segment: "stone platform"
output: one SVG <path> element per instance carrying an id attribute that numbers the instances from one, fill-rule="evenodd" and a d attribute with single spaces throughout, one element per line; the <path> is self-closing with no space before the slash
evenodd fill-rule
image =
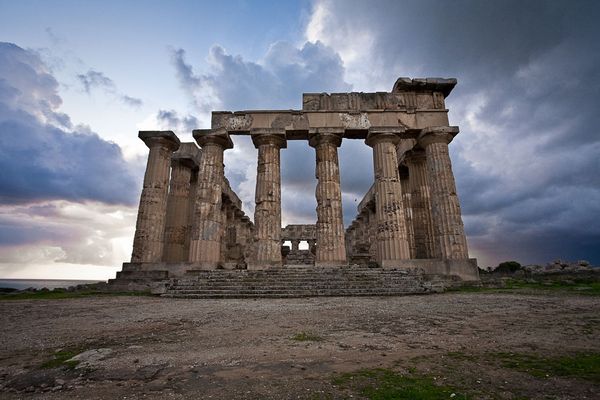
<path id="1" fill-rule="evenodd" d="M 395 269 L 384 270 L 360 267 L 330 268 L 289 267 L 259 271 L 255 270 L 229 271 L 224 270 L 200 271 L 192 271 L 184 278 L 173 279 L 165 284 L 161 297 L 180 298 L 280 298 L 338 296 L 391 296 L 443 292 L 446 288 L 460 283 L 459 278 L 453 279 L 439 275 L 427 275 L 411 273 Z"/>
<path id="2" fill-rule="evenodd" d="M 441 266 L 437 269 L 427 272 L 413 265 L 413 269 L 403 268 L 373 268 L 355 265 L 350 266 L 320 267 L 301 265 L 287 265 L 283 267 L 255 270 L 215 270 L 193 269 L 189 263 L 170 265 L 164 264 L 126 263 L 116 279 L 109 281 L 111 289 L 115 291 L 147 291 L 167 297 L 188 298 L 231 298 L 262 297 L 266 298 L 330 296 L 382 296 L 435 293 L 460 284 L 465 281 L 478 281 L 478 276 L 467 280 L 465 276 L 447 274 L 445 268 L 457 270 L 456 266 Z M 472 264 L 465 263 L 464 267 Z"/>

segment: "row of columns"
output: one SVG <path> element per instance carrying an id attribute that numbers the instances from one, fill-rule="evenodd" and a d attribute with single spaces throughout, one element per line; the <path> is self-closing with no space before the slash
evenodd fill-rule
<path id="1" fill-rule="evenodd" d="M 418 140 L 425 154 L 407 153 L 408 177 L 400 177 L 398 166 L 398 151 L 407 152 L 402 139 L 403 127 L 370 128 L 365 143 L 373 148 L 375 211 L 366 217 L 377 222 L 361 233 L 375 237 L 375 259 L 383 268 L 411 258 L 468 259 L 466 241 L 447 145 L 458 130 L 454 127 L 424 128 Z M 233 146 L 227 131 L 195 130 L 194 137 L 203 150 L 196 172 L 188 157 L 170 157 L 182 145 L 172 132 L 140 132 L 140 137 L 150 149 L 136 228 L 132 262 L 154 262 L 162 260 L 163 254 L 169 260 L 185 259 L 200 264 L 215 265 L 222 260 L 223 240 L 227 218 L 223 211 L 222 194 L 224 183 L 223 152 Z M 320 128 L 309 132 L 309 144 L 315 149 L 317 186 L 316 265 L 338 265 L 346 263 L 346 245 L 342 211 L 338 151 L 344 131 Z M 281 265 L 281 199 L 280 150 L 286 147 L 285 131 L 277 129 L 251 131 L 253 143 L 258 150 L 254 228 L 255 252 L 253 260 L 258 266 Z M 168 186 L 171 169 L 171 191 Z M 165 247 L 165 235 L 169 244 Z"/>
<path id="2" fill-rule="evenodd" d="M 367 204 L 346 232 L 349 236 L 348 243 L 357 251 L 363 250 L 366 242 L 377 246 L 376 259 L 381 265 L 393 265 L 394 261 L 415 258 L 468 259 L 468 252 L 459 203 L 447 145 L 458 131 L 458 127 L 435 127 L 424 129 L 417 140 L 411 139 L 401 139 L 396 135 L 385 134 L 366 138 L 371 142 L 374 149 L 375 179 L 374 189 L 375 223 L 373 223 L 371 207 Z M 405 167 L 398 168 L 397 156 L 399 152 L 404 161 Z M 390 128 L 383 131 L 402 133 L 402 128 Z M 374 227 L 376 231 L 375 240 L 372 240 Z M 416 149 L 415 144 L 420 146 L 421 150 Z"/>

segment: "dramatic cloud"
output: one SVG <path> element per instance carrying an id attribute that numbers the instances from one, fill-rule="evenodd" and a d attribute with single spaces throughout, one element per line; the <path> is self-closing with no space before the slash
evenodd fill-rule
<path id="1" fill-rule="evenodd" d="M 2 251 L 1 263 L 15 263 L 25 258 L 29 251 L 38 258 L 45 254 L 49 257 L 46 261 L 59 261 L 63 263 L 97 264 L 103 265 L 114 261 L 110 253 L 116 230 L 132 230 L 117 223 L 111 228 L 107 226 L 109 220 L 123 220 L 123 217 L 110 217 L 107 210 L 114 213 L 136 203 L 139 191 L 139 177 L 133 175 L 131 166 L 123 158 L 119 146 L 104 140 L 85 126 L 72 126 L 68 116 L 58 111 L 62 101 L 58 93 L 58 83 L 48 70 L 37 54 L 9 43 L 0 43 L 0 247 Z M 34 250 L 40 246 L 50 249 L 46 253 Z"/>
<path id="2" fill-rule="evenodd" d="M 156 116 L 156 119 L 161 129 L 166 129 L 170 130 L 181 131 L 189 133 L 194 129 L 199 129 L 199 122 L 197 118 L 189 114 L 185 116 L 181 116 L 174 110 L 159 110 Z"/>
<path id="3" fill-rule="evenodd" d="M 92 90 L 97 88 L 102 89 L 107 93 L 119 99 L 122 103 L 135 108 L 139 107 L 144 103 L 141 99 L 132 97 L 119 92 L 113 80 L 106 76 L 104 73 L 90 69 L 86 74 L 78 74 L 77 77 L 84 90 L 87 94 L 91 94 Z"/>
<path id="4" fill-rule="evenodd" d="M 205 115 L 200 117 L 209 122 L 208 113 L 213 110 L 274 109 L 300 109 L 302 92 L 326 91 L 339 92 L 350 91 L 353 87 L 343 80 L 344 70 L 340 57 L 330 48 L 319 42 L 306 42 L 299 48 L 286 42 L 272 43 L 262 62 L 254 62 L 229 54 L 220 46 L 213 46 L 208 54 L 209 73 L 198 74 L 185 58 L 185 50 L 172 50 L 172 58 L 180 84 L 196 110 Z M 314 167 L 315 161 L 314 150 L 305 141 L 288 143 L 289 148 L 281 150 L 283 223 L 314 223 L 316 219 L 316 202 L 314 193 L 316 184 Z M 231 184 L 243 201 L 246 211 L 252 215 L 254 208 L 254 191 L 256 172 L 256 151 L 248 138 L 234 138 L 235 148 L 225 153 L 226 174 Z M 173 121 L 173 125 L 179 125 L 178 119 Z M 354 186 L 350 177 L 350 187 Z M 168 119 L 169 113 L 163 119 Z"/>
<path id="5" fill-rule="evenodd" d="M 452 124 L 460 125 L 461 133 L 451 146 L 455 173 L 472 251 L 485 263 L 494 263 L 507 258 L 516 258 L 525 262 L 544 262 L 554 257 L 585 258 L 600 264 L 600 225 L 587 222 L 600 216 L 600 138 L 597 134 L 600 87 L 600 54 L 594 48 L 600 37 L 594 16 L 600 15 L 598 3 L 582 1 L 571 4 L 540 1 L 521 2 L 431 1 L 379 1 L 374 4 L 355 1 L 317 1 L 307 29 L 307 38 L 325 43 L 340 54 L 346 67 L 346 79 L 360 90 L 388 90 L 397 76 L 450 76 L 459 78 L 459 84 L 447 102 Z"/>

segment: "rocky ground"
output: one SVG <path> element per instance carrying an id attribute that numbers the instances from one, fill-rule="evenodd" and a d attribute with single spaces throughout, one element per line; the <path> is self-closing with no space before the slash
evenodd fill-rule
<path id="1" fill-rule="evenodd" d="M 598 362 L 600 355 L 600 297 L 550 291 L 504 292 L 485 291 L 472 293 L 459 292 L 422 296 L 367 298 L 329 298 L 234 300 L 187 300 L 125 296 L 96 296 L 56 300 L 0 300 L 0 398 L 5 399 L 114 399 L 162 398 L 183 399 L 314 399 L 365 398 L 600 399 L 600 380 Z M 429 390 L 424 396 L 399 397 L 402 384 Z"/>

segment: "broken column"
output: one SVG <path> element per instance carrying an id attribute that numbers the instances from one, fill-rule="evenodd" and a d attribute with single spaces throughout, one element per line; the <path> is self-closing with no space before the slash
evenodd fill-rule
<path id="1" fill-rule="evenodd" d="M 468 252 L 462 217 L 449 155 L 448 144 L 458 132 L 458 127 L 444 126 L 425 128 L 419 136 L 419 145 L 425 149 L 427 173 L 431 199 L 433 224 L 438 252 L 438 256 L 444 259 L 468 259 Z"/>
<path id="2" fill-rule="evenodd" d="M 278 266 L 282 265 L 281 248 L 281 192 L 280 169 L 280 149 L 286 147 L 285 133 L 278 129 L 252 130 L 252 140 L 258 151 L 257 176 L 256 181 L 254 224 L 255 228 L 256 250 L 254 264 L 251 268 L 258 268 L 272 266 Z"/>
<path id="3" fill-rule="evenodd" d="M 149 153 L 140 200 L 135 231 L 131 262 L 158 262 L 162 259 L 164 244 L 164 234 L 171 155 L 180 146 L 180 141 L 172 131 L 140 131 L 138 136 L 149 148 Z"/>
<path id="4" fill-rule="evenodd" d="M 311 134 L 309 140 L 309 145 L 316 149 L 316 177 L 318 181 L 316 189 L 317 209 L 316 237 L 317 245 L 315 259 L 315 266 L 330 266 L 346 264 L 346 254 L 344 232 L 339 166 L 337 149 L 341 144 L 343 132 L 321 129 Z"/>
<path id="5" fill-rule="evenodd" d="M 402 260 L 410 259 L 410 253 L 402 201 L 402 193 L 398 170 L 396 146 L 400 139 L 399 134 L 405 132 L 402 127 L 371 128 L 366 140 L 366 144 L 373 148 L 373 156 L 374 164 L 377 234 L 376 261 L 383 267 L 392 267 L 402 265 Z"/>
<path id="6" fill-rule="evenodd" d="M 196 188 L 196 197 L 194 207 L 190 247 L 189 262 L 199 263 L 201 267 L 214 268 L 220 263 L 220 254 L 222 227 L 222 190 L 224 182 L 224 173 L 223 154 L 225 149 L 233 148 L 233 144 L 226 131 L 194 130 L 193 134 L 196 141 L 202 149 L 202 155 L 200 163 Z"/>
<path id="7" fill-rule="evenodd" d="M 182 143 L 177 151 L 172 154 L 171 161 L 171 175 L 167 205 L 165 229 L 165 242 L 163 256 L 163 261 L 168 262 L 184 262 L 188 260 L 189 252 L 189 232 L 190 208 L 189 206 L 193 172 L 200 162 L 200 151 L 195 143 Z"/>
<path id="8" fill-rule="evenodd" d="M 406 154 L 404 160 L 409 169 L 409 185 L 411 193 L 411 203 L 413 222 L 415 246 L 415 257 L 419 259 L 429 259 L 439 257 L 435 250 L 434 230 L 431 212 L 430 190 L 427 180 L 426 158 L 424 150 L 419 149 L 414 149 Z"/>

